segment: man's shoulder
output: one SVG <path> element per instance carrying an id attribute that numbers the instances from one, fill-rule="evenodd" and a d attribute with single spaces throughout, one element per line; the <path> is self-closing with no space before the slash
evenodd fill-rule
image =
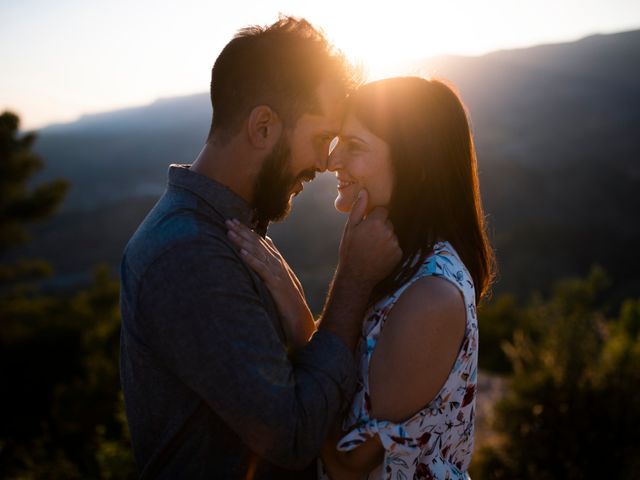
<path id="1" fill-rule="evenodd" d="M 175 259 L 175 262 L 184 262 L 192 254 L 196 257 L 202 258 L 205 254 L 210 259 L 218 256 L 226 258 L 236 255 L 226 236 L 226 228 L 222 220 L 202 212 L 188 205 L 167 204 L 161 200 L 154 208 L 140 225 L 129 241 L 125 249 L 122 262 L 141 277 L 148 268 L 161 259 L 165 262 Z"/>

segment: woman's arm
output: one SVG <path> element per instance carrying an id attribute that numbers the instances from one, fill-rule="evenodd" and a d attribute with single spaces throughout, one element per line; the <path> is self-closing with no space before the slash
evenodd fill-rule
<path id="1" fill-rule="evenodd" d="M 373 353 L 369 369 L 369 388 L 372 418 L 399 423 L 407 419 L 426 406 L 438 393 L 446 381 L 457 356 L 464 334 L 466 323 L 466 309 L 460 291 L 447 280 L 434 277 L 426 277 L 419 280 L 406 290 L 391 311 Z M 384 449 L 377 434 L 347 453 L 338 451 L 334 448 L 343 432 L 335 429 L 323 448 L 322 458 L 332 480 L 349 480 L 362 478 L 383 461 Z"/>
<path id="2" fill-rule="evenodd" d="M 456 359 L 463 340 L 466 327 L 466 306 L 461 291 L 448 280 L 436 277 L 423 277 L 410 286 L 401 296 L 390 312 L 372 356 L 369 368 L 369 388 L 372 418 L 388 420 L 397 423 L 406 420 L 422 409 L 432 401 L 446 382 Z"/>
<path id="3" fill-rule="evenodd" d="M 295 274 L 269 237 L 263 238 L 236 220 L 230 220 L 225 223 L 229 229 L 228 236 L 241 249 L 240 253 L 247 264 L 262 278 L 273 297 L 279 312 L 284 321 L 282 322 L 289 345 L 294 351 L 305 345 L 316 330 L 316 325 L 311 312 L 307 304 L 302 286 Z"/>

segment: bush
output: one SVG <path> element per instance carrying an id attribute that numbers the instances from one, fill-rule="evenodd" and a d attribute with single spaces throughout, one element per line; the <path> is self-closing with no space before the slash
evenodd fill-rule
<path id="1" fill-rule="evenodd" d="M 586 280 L 565 280 L 555 288 L 553 297 L 546 301 L 533 302 L 524 314 L 544 329 L 533 335 L 519 329 L 505 348 L 513 369 L 507 396 L 497 405 L 495 427 L 502 440 L 498 445 L 479 450 L 475 468 L 480 477 L 488 479 L 534 479 L 633 478 L 639 467 L 640 443 L 636 428 L 640 423 L 640 302 L 633 299 L 625 302 L 616 318 L 607 318 L 598 302 L 609 281 L 601 269 L 594 268 Z"/>

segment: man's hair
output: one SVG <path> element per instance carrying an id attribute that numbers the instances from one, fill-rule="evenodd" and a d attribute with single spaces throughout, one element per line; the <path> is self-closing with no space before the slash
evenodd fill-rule
<path id="1" fill-rule="evenodd" d="M 268 105 L 279 115 L 287 127 L 292 127 L 303 113 L 314 113 L 318 111 L 316 88 L 325 80 L 330 80 L 347 95 L 357 84 L 357 76 L 341 52 L 334 49 L 322 33 L 306 20 L 287 16 L 280 16 L 276 22 L 269 26 L 251 26 L 241 29 L 224 48 L 216 60 L 212 70 L 210 91 L 213 110 L 213 118 L 207 141 L 211 141 L 214 135 L 226 140 L 237 133 L 243 121 L 257 105 Z"/>

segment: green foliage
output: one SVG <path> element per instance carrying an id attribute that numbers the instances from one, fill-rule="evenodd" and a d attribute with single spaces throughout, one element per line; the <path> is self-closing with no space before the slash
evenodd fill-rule
<path id="1" fill-rule="evenodd" d="M 119 385 L 118 356 L 120 318 L 118 309 L 119 286 L 106 266 L 96 268 L 93 283 L 80 291 L 55 295 L 41 291 L 36 281 L 52 271 L 47 263 L 39 260 L 20 260 L 10 265 L 5 263 L 0 266 L 0 377 L 6 388 L 0 399 L 0 478 L 48 479 L 89 478 L 133 478 L 135 474 Z M 32 175 L 42 167 L 42 161 L 30 151 L 35 139 L 33 133 L 17 139 L 19 119 L 9 112 L 0 115 L 0 258 L 12 247 L 27 240 L 26 224 L 51 215 L 60 203 L 67 188 L 66 181 L 47 182 L 30 190 L 26 187 Z"/>
<path id="2" fill-rule="evenodd" d="M 603 301 L 610 281 L 601 269 L 595 268 L 586 279 L 567 280 L 557 285 L 550 298 L 535 297 L 524 307 L 507 294 L 480 308 L 480 368 L 510 376 L 508 393 L 495 410 L 496 439 L 477 449 L 471 476 L 477 479 L 633 478 L 640 469 L 640 441 L 636 432 L 640 416 L 640 299 L 626 300 L 615 314 Z M 7 388 L 0 398 L 0 478 L 49 479 L 88 478 L 123 479 L 135 476 L 118 375 L 118 341 L 119 337 L 118 284 L 106 267 L 97 267 L 92 284 L 78 291 L 53 294 L 41 291 L 36 281 L 52 271 L 46 262 L 22 258 L 13 264 L 0 264 L 0 377 Z M 31 150 L 36 137 L 31 133 L 18 138 L 19 119 L 11 113 L 0 114 L 0 258 L 28 238 L 26 226 L 55 212 L 68 188 L 63 180 L 30 187 L 29 182 L 43 163 Z M 309 272 L 304 281 L 323 286 L 311 294 L 321 300 L 335 261 L 320 269 L 315 260 L 330 257 L 336 250 L 327 239 L 329 231 L 339 232 L 344 219 L 336 216 L 308 224 L 308 209 L 296 208 L 280 240 L 291 252 L 307 238 L 296 234 L 316 228 L 315 237 L 323 239 L 320 247 L 302 250 L 293 259 L 297 270 Z M 531 242 L 531 262 L 503 261 L 524 270 L 515 279 L 550 278 L 548 272 L 535 270 L 541 265 L 557 268 L 557 259 L 541 261 L 539 251 L 542 240 L 557 242 L 548 251 L 564 258 L 568 248 L 557 248 L 558 235 L 551 235 L 546 225 L 535 238 L 529 231 L 512 241 L 520 253 Z M 108 224 L 108 244 L 115 244 L 112 230 L 122 223 L 123 215 L 117 214 L 118 222 L 98 222 Z M 87 215 L 86 231 L 95 231 L 96 212 Z M 606 251 L 628 253 L 636 243 L 629 241 L 629 249 L 611 248 Z M 578 208 L 591 218 L 591 210 L 580 203 Z M 579 232 L 574 237 L 582 241 L 589 232 Z M 591 250 L 579 256 L 592 260 Z M 140 215 L 148 209 L 147 202 L 138 210 Z M 131 203 L 124 203 L 127 212 L 133 211 Z M 84 236 L 77 245 L 88 244 Z M 611 229 L 605 224 L 607 239 Z"/>
<path id="3" fill-rule="evenodd" d="M 67 297 L 41 295 L 4 297 L 0 301 L 0 316 L 3 325 L 0 364 L 3 381 L 13 386 L 9 394 L 2 398 L 0 413 L 0 477 L 53 478 L 133 478 L 135 474 L 119 385 L 118 354 L 120 320 L 118 309 L 118 281 L 110 277 L 107 267 L 98 267 L 93 283 L 87 288 Z"/>
<path id="4" fill-rule="evenodd" d="M 497 406 L 495 427 L 503 440 L 500 444 L 478 452 L 477 470 L 481 479 L 630 478 L 640 465 L 640 441 L 636 431 L 640 418 L 640 300 L 630 300 L 624 303 L 617 318 L 608 318 L 598 303 L 609 282 L 603 271 L 596 266 L 586 279 L 567 280 L 557 285 L 551 298 L 545 301 L 533 301 L 525 311 L 541 329 L 533 334 L 519 328 L 505 348 L 513 367 L 507 395 Z"/>
<path id="5" fill-rule="evenodd" d="M 513 295 L 504 294 L 494 299 L 491 303 L 481 303 L 478 310 L 478 315 L 480 327 L 480 338 L 479 365 L 481 369 L 497 373 L 511 373 L 511 364 L 504 350 L 505 344 L 512 338 L 516 328 L 521 328 L 527 322 Z"/>
<path id="6" fill-rule="evenodd" d="M 64 197 L 68 187 L 67 181 L 59 180 L 41 184 L 32 189 L 28 189 L 28 180 L 43 167 L 43 162 L 31 149 L 36 139 L 35 134 L 30 133 L 18 138 L 19 118 L 11 112 L 5 112 L 0 115 L 0 255 L 4 254 L 8 248 L 27 241 L 29 237 L 24 227 L 25 223 L 45 218 L 54 213 Z"/>

